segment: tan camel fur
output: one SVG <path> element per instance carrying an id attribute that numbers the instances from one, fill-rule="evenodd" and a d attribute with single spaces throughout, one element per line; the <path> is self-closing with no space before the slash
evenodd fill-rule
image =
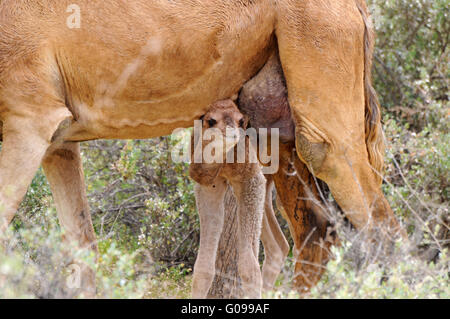
<path id="1" fill-rule="evenodd" d="M 49 163 L 45 169 L 54 192 L 61 192 L 55 197 L 62 225 L 72 225 L 68 232 L 80 246 L 95 250 L 95 244 L 85 242 L 93 233 L 76 142 L 88 140 L 150 138 L 170 134 L 175 128 L 188 127 L 214 103 L 232 96 L 265 65 L 272 53 L 278 51 L 285 78 L 290 107 L 295 126 L 296 154 L 315 176 L 326 182 L 339 205 L 355 228 L 370 233 L 378 232 L 388 242 L 396 238 L 400 228 L 382 192 L 380 175 L 383 159 L 380 111 L 370 80 L 373 48 L 373 32 L 364 0 L 276 0 L 227 0 L 161 1 L 77 0 L 81 18 L 79 28 L 68 24 L 70 0 L 1 0 L 0 5 L 0 118 L 3 142 L 0 157 L 0 233 L 10 223 L 32 179 L 43 160 Z M 83 280 L 82 290 L 94 291 L 92 280 Z M 55 164 L 58 157 L 63 159 L 68 173 Z M 56 155 L 67 150 L 74 155 L 66 158 Z"/>
<path id="2" fill-rule="evenodd" d="M 318 189 L 323 183 L 316 181 L 305 165 L 295 155 L 295 125 L 291 115 L 288 99 L 287 90 L 283 72 L 276 50 L 261 71 L 253 78 L 244 85 L 240 92 L 238 102 L 239 109 L 248 117 L 251 127 L 257 129 L 278 129 L 281 143 L 279 151 L 279 170 L 273 175 L 266 175 L 267 185 L 265 212 L 261 237 L 265 251 L 265 259 L 263 269 L 263 276 L 264 288 L 268 290 L 272 288 L 289 252 L 289 247 L 274 214 L 272 204 L 272 181 L 275 181 L 278 208 L 288 222 L 295 247 L 294 252 L 295 266 L 294 287 L 301 293 L 305 292 L 319 280 L 329 257 L 329 249 L 334 240 L 330 241 L 329 230 L 333 228 L 327 218 L 327 205 L 323 202 L 325 189 Z"/>
<path id="3" fill-rule="evenodd" d="M 256 160 L 256 153 L 249 141 L 245 136 L 245 163 L 227 163 L 227 152 L 237 153 L 236 145 L 239 140 L 239 128 L 246 129 L 246 121 L 232 100 L 225 100 L 214 103 L 206 114 L 202 118 L 204 134 L 209 129 L 217 129 L 226 141 L 230 132 L 235 135 L 230 146 L 215 151 L 220 152 L 221 159 L 220 163 L 198 163 L 192 162 L 190 166 L 190 177 L 198 183 L 195 188 L 196 197 L 201 229 L 200 238 L 200 247 L 194 269 L 193 288 L 192 294 L 194 298 L 205 298 L 211 286 L 215 273 L 215 264 L 218 246 L 223 226 L 224 209 L 223 204 L 225 192 L 228 184 L 232 186 L 238 205 L 238 237 L 237 241 L 238 257 L 238 267 L 245 297 L 261 298 L 262 279 L 258 260 L 259 242 L 264 205 L 265 187 L 266 182 L 258 162 L 251 163 L 250 158 L 252 151 Z M 200 144 L 203 152 L 211 143 L 216 143 L 217 137 L 208 141 L 204 140 L 193 147 L 193 151 L 197 150 Z"/>
<path id="4" fill-rule="evenodd" d="M 265 175 L 267 181 L 266 184 L 266 194 L 264 208 L 264 213 L 261 234 L 261 239 L 264 249 L 264 261 L 262 269 L 263 287 L 264 290 L 269 291 L 273 289 L 277 278 L 285 264 L 285 261 L 289 253 L 290 249 L 288 242 L 282 231 L 280 226 L 276 218 L 275 212 L 273 208 L 273 194 L 274 186 L 273 177 L 270 175 Z"/>

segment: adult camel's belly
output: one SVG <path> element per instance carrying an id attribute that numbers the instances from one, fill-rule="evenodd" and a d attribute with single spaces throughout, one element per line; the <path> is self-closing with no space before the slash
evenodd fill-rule
<path id="1" fill-rule="evenodd" d="M 175 128 L 192 126 L 194 120 L 206 112 L 210 104 L 218 100 L 231 97 L 262 67 L 275 47 L 273 33 L 274 26 L 273 11 L 268 6 L 256 5 L 250 10 L 243 10 L 234 4 L 218 10 L 205 1 L 205 8 L 186 8 L 180 4 L 168 8 L 166 4 L 162 13 L 160 5 L 151 4 L 124 14 L 117 13 L 112 20 L 98 21 L 98 11 L 94 14 L 86 11 L 81 28 L 59 36 L 53 45 L 57 62 L 65 90 L 67 102 L 76 120 L 64 134 L 64 140 L 78 141 L 102 138 L 115 139 L 148 138 L 170 134 Z"/>

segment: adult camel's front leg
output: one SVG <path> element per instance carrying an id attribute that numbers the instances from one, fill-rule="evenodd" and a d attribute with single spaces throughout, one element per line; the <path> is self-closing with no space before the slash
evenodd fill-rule
<path id="1" fill-rule="evenodd" d="M 327 183 L 334 197 L 352 224 L 359 230 L 369 230 L 368 234 L 380 236 L 388 242 L 402 233 L 401 229 L 381 190 L 381 185 L 379 176 L 382 160 L 381 134 L 379 110 L 370 85 L 371 33 L 363 1 L 357 0 L 336 1 L 332 0 L 319 1 L 307 0 L 300 3 L 296 1 L 285 1 L 279 2 L 277 33 L 280 57 L 287 82 L 289 101 L 296 126 L 296 144 L 298 155 L 314 175 Z M 302 23 L 292 23 L 293 19 Z"/>
<path id="2" fill-rule="evenodd" d="M 0 155 L 0 235 L 4 232 L 13 218 L 33 178 L 41 163 L 42 159 L 50 144 L 51 138 L 60 122 L 64 120 L 64 112 L 57 111 L 47 113 L 47 118 L 38 121 L 33 116 L 15 115 L 10 115 L 3 120 L 3 138 L 2 149 Z"/>
<path id="3" fill-rule="evenodd" d="M 42 164 L 47 178 L 50 184 L 52 192 L 56 205 L 60 223 L 64 230 L 64 240 L 74 243 L 79 249 L 88 249 L 93 251 L 96 256 L 98 254 L 96 238 L 91 219 L 89 206 L 86 194 L 84 176 L 80 154 L 79 143 L 68 143 L 55 147 L 51 147 L 45 157 Z M 77 268 L 73 268 L 79 271 L 76 275 L 80 276 L 79 280 L 80 286 L 73 289 L 80 289 L 83 294 L 87 297 L 94 297 L 96 293 L 95 278 L 95 274 L 94 270 L 83 262 L 76 262 Z"/>
<path id="4" fill-rule="evenodd" d="M 200 245 L 194 269 L 192 293 L 192 297 L 196 299 L 202 299 L 206 298 L 213 281 L 215 274 L 215 266 L 217 251 L 223 228 L 224 219 L 224 198 L 228 185 L 225 179 L 219 177 L 211 186 L 205 186 L 198 184 L 195 185 L 195 194 L 200 221 Z"/>

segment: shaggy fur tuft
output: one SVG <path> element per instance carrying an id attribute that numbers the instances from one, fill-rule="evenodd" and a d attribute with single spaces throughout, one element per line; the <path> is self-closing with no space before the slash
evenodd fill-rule
<path id="1" fill-rule="evenodd" d="M 375 37 L 373 27 L 368 9 L 364 0 L 355 0 L 365 25 L 364 41 L 365 59 L 365 72 L 364 76 L 365 88 L 365 121 L 366 143 L 370 162 L 377 175 L 378 180 L 381 184 L 382 180 L 384 161 L 384 156 L 385 148 L 384 139 L 381 122 L 381 113 L 379 100 L 372 84 L 372 65 Z"/>

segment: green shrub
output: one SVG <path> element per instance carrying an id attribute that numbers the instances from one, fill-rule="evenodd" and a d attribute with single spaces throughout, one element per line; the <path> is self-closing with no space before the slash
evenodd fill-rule
<path id="1" fill-rule="evenodd" d="M 368 0 L 374 18 L 377 35 L 377 42 L 375 56 L 374 71 L 376 88 L 379 93 L 383 106 L 392 111 L 398 110 L 403 108 L 414 114 L 414 110 L 420 109 L 433 100 L 448 101 L 448 79 L 450 75 L 448 67 L 449 60 L 448 47 L 450 28 L 448 13 L 448 0 Z M 428 88 L 431 88 L 431 96 L 428 96 Z"/>
<path id="2" fill-rule="evenodd" d="M 170 154 L 171 147 L 178 141 L 167 137 L 144 141 L 127 141 L 118 142 L 104 141 L 85 144 L 83 148 L 84 162 L 87 178 L 87 186 L 95 227 L 101 239 L 112 237 L 128 250 L 147 249 L 153 260 L 159 262 L 162 267 L 183 263 L 186 267 L 193 266 L 198 245 L 199 229 L 192 184 L 187 173 L 188 165 L 184 163 L 173 163 Z"/>

